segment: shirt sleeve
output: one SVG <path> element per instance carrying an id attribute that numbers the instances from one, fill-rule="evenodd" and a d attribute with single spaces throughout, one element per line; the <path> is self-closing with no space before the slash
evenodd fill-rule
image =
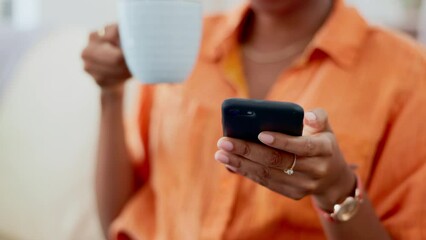
<path id="1" fill-rule="evenodd" d="M 382 141 L 379 145 L 368 186 L 368 192 L 378 215 L 386 228 L 394 239 L 426 239 L 426 89 L 425 84 L 426 76 L 422 76 L 422 78 L 410 92 L 406 95 L 405 99 L 394 113 L 392 119 L 390 120 Z"/>

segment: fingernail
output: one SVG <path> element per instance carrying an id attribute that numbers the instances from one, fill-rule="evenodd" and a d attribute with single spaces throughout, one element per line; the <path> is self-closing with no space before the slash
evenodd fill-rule
<path id="1" fill-rule="evenodd" d="M 224 140 L 219 140 L 218 144 L 217 146 L 221 149 L 228 151 L 232 151 L 233 149 L 233 145 L 230 141 Z"/>
<path id="2" fill-rule="evenodd" d="M 237 168 L 227 165 L 226 164 L 226 169 L 232 173 L 237 173 Z"/>
<path id="3" fill-rule="evenodd" d="M 312 112 L 306 112 L 305 115 L 306 120 L 308 120 L 308 122 L 312 122 L 316 120 L 317 119 L 316 115 Z"/>
<path id="4" fill-rule="evenodd" d="M 225 155 L 223 153 L 217 152 L 215 154 L 215 159 L 220 162 L 224 164 L 228 164 L 229 162 L 229 158 Z"/>
<path id="5" fill-rule="evenodd" d="M 267 144 L 271 144 L 273 143 L 275 139 L 272 135 L 264 133 L 260 133 L 258 137 L 260 141 Z"/>

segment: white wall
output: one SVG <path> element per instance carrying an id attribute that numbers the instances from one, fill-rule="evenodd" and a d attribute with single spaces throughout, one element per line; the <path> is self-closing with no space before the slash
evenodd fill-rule
<path id="1" fill-rule="evenodd" d="M 114 20 L 116 16 L 115 11 L 116 0 L 39 0 L 41 3 L 41 24 L 45 26 L 50 26 L 57 27 L 71 25 L 81 25 L 96 28 Z"/>
<path id="2" fill-rule="evenodd" d="M 18 29 L 23 30 L 27 30 L 32 29 L 40 25 L 40 19 L 41 9 L 40 0 L 12 0 L 12 22 L 14 26 Z"/>
<path id="3" fill-rule="evenodd" d="M 238 5 L 245 1 L 246 0 L 202 0 L 205 12 L 215 12 L 224 10 L 229 9 Z"/>
<path id="4" fill-rule="evenodd" d="M 41 17 L 40 21 L 43 26 L 57 27 L 71 25 L 77 25 L 86 26 L 92 28 L 97 28 L 116 19 L 116 4 L 117 0 L 14 0 L 17 1 L 40 1 Z M 243 1 L 244 0 L 202 0 L 204 10 L 208 12 L 217 11 L 229 8 Z"/>
<path id="5" fill-rule="evenodd" d="M 40 9 L 36 9 L 37 13 L 31 13 L 27 10 L 25 14 L 20 15 L 25 17 L 27 22 L 29 17 L 34 19 L 40 22 L 41 26 L 60 27 L 71 25 L 85 26 L 91 28 L 97 28 L 116 19 L 116 10 L 115 8 L 117 0 L 11 0 L 20 3 L 25 3 L 25 9 L 29 9 L 33 6 L 38 5 Z M 355 6 L 373 23 L 385 25 L 398 28 L 409 31 L 413 31 L 417 25 L 417 6 L 423 0 L 345 0 L 350 4 Z M 205 12 L 214 12 L 230 8 L 246 0 L 202 0 Z M 410 5 L 415 7 L 410 9 Z"/>

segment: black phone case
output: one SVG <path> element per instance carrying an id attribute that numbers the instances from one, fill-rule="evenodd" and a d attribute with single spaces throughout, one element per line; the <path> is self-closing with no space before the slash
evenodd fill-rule
<path id="1" fill-rule="evenodd" d="M 224 136 L 246 140 L 259 143 L 258 134 L 263 131 L 269 131 L 278 132 L 294 136 L 302 136 L 303 127 L 304 109 L 295 103 L 285 102 L 279 102 L 258 100 L 232 98 L 224 101 L 222 105 L 222 123 Z"/>

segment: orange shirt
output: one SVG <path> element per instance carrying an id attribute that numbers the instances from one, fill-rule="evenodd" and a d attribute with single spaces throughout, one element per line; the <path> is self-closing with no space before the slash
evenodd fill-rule
<path id="1" fill-rule="evenodd" d="M 237 38 L 240 23 L 247 12 L 246 8 L 229 16 L 215 16 L 206 19 L 201 53 L 192 76 L 181 84 L 163 84 L 141 87 L 140 133 L 145 151 L 145 157 L 136 163 L 144 183 L 111 227 L 111 239 L 118 239 L 118 235 L 124 234 L 133 239 L 189 240 L 194 239 L 325 239 L 324 233 L 308 196 L 297 202 L 277 194 L 238 175 L 232 174 L 214 160 L 217 140 L 222 136 L 221 121 L 221 104 L 224 99 L 234 97 L 247 97 L 247 88 L 244 82 Z M 297 102 L 307 110 L 320 107 L 328 112 L 330 121 L 347 162 L 358 166 L 357 170 L 381 221 L 395 239 L 426 239 L 426 55 L 414 42 L 382 29 L 368 26 L 355 10 L 346 6 L 340 1 L 336 1 L 332 13 L 303 54 L 293 66 L 281 74 L 267 96 L 269 100 Z"/>

